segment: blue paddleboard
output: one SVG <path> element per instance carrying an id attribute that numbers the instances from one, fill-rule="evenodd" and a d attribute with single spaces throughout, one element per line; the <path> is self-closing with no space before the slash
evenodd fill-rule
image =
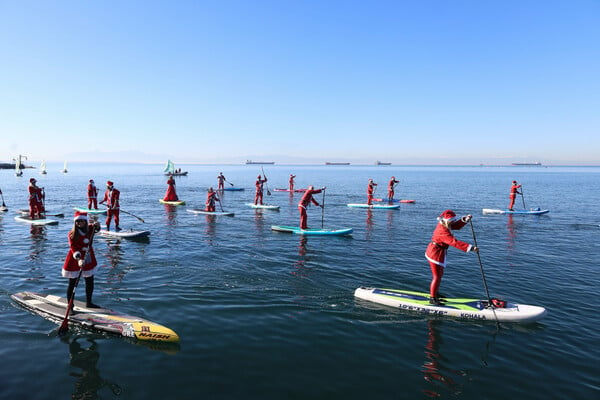
<path id="1" fill-rule="evenodd" d="M 353 232 L 353 228 L 333 229 L 320 229 L 316 228 L 302 229 L 297 226 L 278 226 L 274 225 L 270 227 L 273 231 L 291 233 L 305 235 L 348 235 Z"/>

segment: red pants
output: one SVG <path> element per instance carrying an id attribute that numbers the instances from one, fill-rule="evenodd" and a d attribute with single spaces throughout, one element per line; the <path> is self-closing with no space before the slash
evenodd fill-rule
<path id="1" fill-rule="evenodd" d="M 512 209 L 513 209 L 514 204 L 516 199 L 516 195 L 512 195 L 512 194 L 509 196 L 510 200 L 509 207 L 507 208 Z"/>
<path id="2" fill-rule="evenodd" d="M 216 209 L 215 204 L 214 202 L 210 203 L 207 203 L 205 209 L 205 211 L 211 212 L 215 212 Z"/>
<path id="3" fill-rule="evenodd" d="M 37 216 L 39 218 L 43 217 L 40 215 L 45 212 L 45 210 L 42 202 L 40 202 L 33 200 L 35 201 L 30 201 L 29 208 L 29 210 L 30 218 L 33 219 Z"/>
<path id="4" fill-rule="evenodd" d="M 119 226 L 119 209 L 108 209 L 107 212 L 106 224 L 107 230 L 109 230 L 111 221 L 114 216 L 115 226 L 117 229 Z"/>
<path id="5" fill-rule="evenodd" d="M 255 205 L 259 204 L 262 205 L 263 203 L 263 191 L 261 190 L 262 191 L 257 191 L 255 195 L 254 203 Z"/>
<path id="6" fill-rule="evenodd" d="M 88 198 L 88 204 L 87 208 L 90 209 L 92 209 L 92 205 L 94 209 L 98 209 L 97 202 L 97 198 Z"/>
<path id="7" fill-rule="evenodd" d="M 307 223 L 307 212 L 306 208 L 302 206 L 298 206 L 298 208 L 300 212 L 300 228 L 302 229 L 306 229 L 308 228 Z"/>
<path id="8" fill-rule="evenodd" d="M 429 261 L 432 274 L 432 280 L 430 286 L 430 296 L 434 298 L 438 298 L 438 292 L 442 279 L 444 272 L 444 267 Z"/>
<path id="9" fill-rule="evenodd" d="M 390 190 L 392 189 L 388 190 L 388 199 L 391 200 L 394 198 L 394 190 Z"/>
<path id="10" fill-rule="evenodd" d="M 370 205 L 371 205 L 374 197 L 372 194 L 368 194 L 367 204 Z"/>

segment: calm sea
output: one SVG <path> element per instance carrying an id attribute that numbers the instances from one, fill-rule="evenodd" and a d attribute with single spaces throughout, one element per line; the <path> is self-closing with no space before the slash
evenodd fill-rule
<path id="1" fill-rule="evenodd" d="M 67 175 L 59 172 L 63 164 L 49 165 L 47 177 L 29 168 L 21 179 L 8 170 L 0 170 L 0 187 L 9 210 L 0 217 L 0 398 L 5 399 L 234 399 L 416 399 L 439 398 L 466 399 L 588 399 L 600 396 L 600 332 L 598 318 L 600 216 L 598 212 L 600 167 L 436 167 L 364 166 L 264 166 L 272 196 L 265 195 L 265 202 L 281 206 L 280 212 L 254 210 L 244 205 L 253 199 L 253 184 L 262 167 L 255 165 L 177 165 L 190 173 L 177 179 L 178 194 L 188 205 L 176 208 L 158 204 L 167 187 L 161 165 L 71 164 Z M 122 227 L 150 229 L 148 242 L 96 239 L 95 248 L 99 263 L 95 299 L 100 305 L 162 323 L 182 336 L 179 348 L 153 348 L 118 338 L 77 330 L 59 339 L 55 324 L 14 305 L 8 295 L 24 290 L 64 295 L 66 283 L 60 275 L 73 206 L 85 206 L 86 183 L 92 177 L 101 189 L 109 178 L 121 192 L 122 209 L 141 217 L 145 223 L 122 213 Z M 431 274 L 423 254 L 440 212 L 448 208 L 474 215 L 473 225 L 491 295 L 524 304 L 542 305 L 548 309 L 547 317 L 538 323 L 518 325 L 435 319 L 353 299 L 354 288 L 365 285 L 427 291 Z M 271 225 L 298 225 L 297 203 L 301 195 L 273 192 L 275 187 L 285 187 L 290 173 L 297 174 L 297 187 L 326 186 L 325 209 L 309 209 L 310 227 L 355 228 L 352 237 L 308 237 L 272 232 Z M 448 296 L 486 297 L 477 256 L 452 249 L 441 289 Z M 67 214 L 58 226 L 37 229 L 14 221 L 15 210 L 27 207 L 27 183 L 33 175 L 46 190 L 48 212 Z M 384 195 L 386 183 L 392 174 L 399 180 L 398 197 L 417 200 L 394 211 L 350 209 L 345 204 L 365 201 L 367 179 L 372 178 L 380 184 L 376 195 Z M 203 205 L 207 186 L 215 186 L 218 173 L 246 191 L 225 193 L 223 208 L 235 212 L 235 217 L 206 218 L 185 211 Z M 545 216 L 482 215 L 481 208 L 506 208 L 511 180 L 523 183 L 525 206 L 550 209 Z M 469 227 L 455 233 L 458 238 L 472 243 Z M 83 283 L 78 290 L 78 299 L 84 294 Z"/>

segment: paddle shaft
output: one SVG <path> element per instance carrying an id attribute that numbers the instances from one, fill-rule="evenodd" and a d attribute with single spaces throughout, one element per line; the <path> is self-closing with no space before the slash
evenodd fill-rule
<path id="1" fill-rule="evenodd" d="M 84 261 L 84 265 L 81 266 L 73 288 L 73 291 L 69 300 L 66 311 L 65 316 L 57 333 L 61 336 L 68 332 L 68 320 L 72 308 L 74 303 L 75 293 L 77 287 L 81 278 L 83 270 L 83 266 L 85 265 L 85 261 L 89 253 L 89 250 L 80 258 Z M 95 226 L 94 226 L 88 245 L 88 249 L 91 248 L 94 236 L 95 236 Z"/>
<path id="2" fill-rule="evenodd" d="M 523 204 L 523 208 L 526 209 L 526 207 L 524 199 L 523 187 L 521 185 L 521 192 L 520 192 Z"/>
<path id="3" fill-rule="evenodd" d="M 322 221 L 321 228 L 322 230 L 324 226 L 324 214 L 325 196 L 325 189 L 323 189 L 323 193 L 321 206 L 322 212 L 322 216 L 321 223 Z"/>
<path id="4" fill-rule="evenodd" d="M 483 266 L 479 252 L 480 251 L 477 251 L 477 255 L 480 267 L 482 278 L 488 301 L 488 305 L 491 307 L 495 317 L 497 323 L 499 328 L 499 322 L 495 312 L 495 308 L 491 300 L 491 295 L 490 297 L 489 291 L 486 280 Z M 470 222 L 471 229 L 474 243 L 475 247 L 478 247 L 475 233 L 472 221 L 472 219 L 468 222 Z"/>
<path id="5" fill-rule="evenodd" d="M 132 216 L 136 218 L 143 223 L 145 223 L 145 221 L 141 218 L 129 212 L 122 209 L 119 210 L 124 213 Z"/>
<path id="6" fill-rule="evenodd" d="M 0 189 L 0 195 L 2 198 L 2 206 L 5 207 L 6 207 L 4 200 L 2 191 Z"/>
<path id="7" fill-rule="evenodd" d="M 268 183 L 267 185 L 265 181 L 265 185 L 267 190 L 267 195 L 270 196 L 271 194 L 271 193 L 268 188 Z M 264 168 L 261 166 L 262 173 L 264 178 L 267 179 L 266 176 L 264 172 Z"/>

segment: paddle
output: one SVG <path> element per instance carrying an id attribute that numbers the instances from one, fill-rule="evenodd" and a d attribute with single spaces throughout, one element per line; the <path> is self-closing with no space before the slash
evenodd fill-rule
<path id="1" fill-rule="evenodd" d="M 483 266 L 479 252 L 480 251 L 477 251 L 477 255 L 480 267 L 483 282 L 488 301 L 488 305 L 491 307 L 494 314 L 494 316 L 499 328 L 499 322 L 495 312 L 495 308 L 492 302 L 491 298 L 487 284 L 484 271 Z M 474 247 L 478 247 L 475 233 L 472 221 L 472 219 L 469 220 L 470 224 L 474 243 Z"/>
<path id="2" fill-rule="evenodd" d="M 129 212 L 122 209 L 120 209 L 120 211 L 126 214 L 130 215 L 134 217 L 143 223 L 145 223 L 145 222 L 142 218 L 135 215 Z"/>
<path id="3" fill-rule="evenodd" d="M 0 188 L 0 195 L 2 198 L 2 207 L 6 207 L 4 200 L 2 191 L 1 190 Z"/>
<path id="4" fill-rule="evenodd" d="M 79 260 L 83 260 L 83 264 L 80 267 L 80 269 L 74 285 L 72 294 L 67 306 L 67 310 L 64 318 L 58 331 L 58 335 L 62 336 L 68 332 L 68 319 L 72 309 L 74 301 L 75 295 L 75 291 L 82 275 L 83 269 L 84 264 L 85 266 L 85 261 L 88 256 L 89 252 L 85 252 L 87 253 Z M 95 225 L 89 239 L 88 248 L 91 248 L 92 243 L 95 233 Z"/>
<path id="5" fill-rule="evenodd" d="M 323 194 L 321 206 L 322 210 L 322 218 L 321 223 L 322 221 L 321 228 L 322 230 L 324 227 L 324 214 L 325 196 L 325 188 L 322 189 Z"/>
<path id="6" fill-rule="evenodd" d="M 522 198 L 523 206 L 524 209 L 526 209 L 524 198 L 523 190 L 523 186 L 521 184 L 521 189 L 520 194 Z"/>
<path id="7" fill-rule="evenodd" d="M 267 195 L 270 196 L 271 194 L 271 193 L 268 188 L 268 184 L 266 184 L 266 182 L 265 183 L 267 190 Z M 264 176 L 265 180 L 267 180 L 267 178 L 264 172 L 264 169 L 261 165 L 262 174 L 263 172 L 263 178 Z"/>

